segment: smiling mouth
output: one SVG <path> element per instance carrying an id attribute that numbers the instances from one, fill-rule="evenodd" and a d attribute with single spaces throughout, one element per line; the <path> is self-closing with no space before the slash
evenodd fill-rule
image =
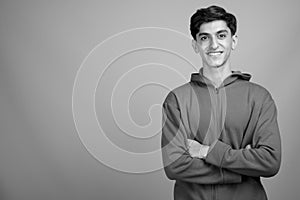
<path id="1" fill-rule="evenodd" d="M 222 51 L 216 51 L 212 52 L 208 52 L 207 55 L 212 56 L 217 56 L 222 54 L 224 52 Z"/>

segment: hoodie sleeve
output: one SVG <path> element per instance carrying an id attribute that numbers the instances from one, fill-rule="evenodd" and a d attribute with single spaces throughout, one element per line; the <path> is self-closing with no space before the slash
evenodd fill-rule
<path id="1" fill-rule="evenodd" d="M 275 104 L 270 94 L 268 94 L 261 105 L 258 112 L 253 116 L 256 118 L 252 133 L 248 136 L 246 135 L 247 140 L 252 141 L 252 149 L 232 149 L 230 145 L 218 140 L 205 159 L 206 162 L 218 167 L 227 169 L 240 174 L 249 176 L 260 177 L 258 176 L 267 177 L 274 176 L 279 171 L 281 160 L 281 142 L 277 119 L 277 112 Z"/>
<path id="2" fill-rule="evenodd" d="M 187 134 L 184 130 L 181 120 L 180 110 L 178 104 L 176 100 L 176 96 L 171 92 L 167 97 L 163 105 L 163 117 L 162 136 L 161 140 L 162 150 L 162 154 L 165 172 L 168 178 L 172 180 L 178 180 L 195 183 L 202 184 L 216 184 L 237 183 L 241 183 L 241 175 L 219 167 L 206 163 L 202 159 L 196 158 L 191 157 L 188 151 L 187 146 Z"/>

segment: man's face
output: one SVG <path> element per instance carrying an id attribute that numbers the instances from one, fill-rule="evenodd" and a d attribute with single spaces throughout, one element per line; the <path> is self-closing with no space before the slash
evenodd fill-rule
<path id="1" fill-rule="evenodd" d="M 193 47 L 196 53 L 200 53 L 204 67 L 208 67 L 217 68 L 223 66 L 229 65 L 229 59 L 231 50 L 235 48 L 237 41 L 237 35 L 232 36 L 230 30 L 225 21 L 221 20 L 218 20 L 207 23 L 201 24 L 199 32 L 196 37 L 196 41 L 193 39 Z"/>

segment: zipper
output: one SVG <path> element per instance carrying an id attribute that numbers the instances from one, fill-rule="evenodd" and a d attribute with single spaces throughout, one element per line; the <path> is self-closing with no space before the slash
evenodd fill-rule
<path id="1" fill-rule="evenodd" d="M 217 94 L 219 93 L 219 88 L 218 87 L 214 87 L 216 95 Z"/>
<path id="2" fill-rule="evenodd" d="M 226 87 L 223 85 L 218 86 L 220 87 L 212 86 L 213 88 L 215 93 L 218 94 L 221 88 Z"/>
<path id="3" fill-rule="evenodd" d="M 215 185 L 212 185 L 212 200 L 216 200 L 216 194 Z"/>

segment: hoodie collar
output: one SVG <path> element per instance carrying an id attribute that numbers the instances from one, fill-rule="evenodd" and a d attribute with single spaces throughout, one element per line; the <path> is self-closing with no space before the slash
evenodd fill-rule
<path id="1" fill-rule="evenodd" d="M 238 79 L 248 81 L 251 79 L 251 75 L 247 73 L 243 73 L 239 71 L 232 71 L 232 74 L 227 77 L 223 82 L 220 87 L 228 85 L 234 82 Z M 191 82 L 196 82 L 209 86 L 209 85 L 214 86 L 212 82 L 207 78 L 203 75 L 203 69 L 202 67 L 199 71 L 199 73 L 193 73 L 191 76 Z"/>

